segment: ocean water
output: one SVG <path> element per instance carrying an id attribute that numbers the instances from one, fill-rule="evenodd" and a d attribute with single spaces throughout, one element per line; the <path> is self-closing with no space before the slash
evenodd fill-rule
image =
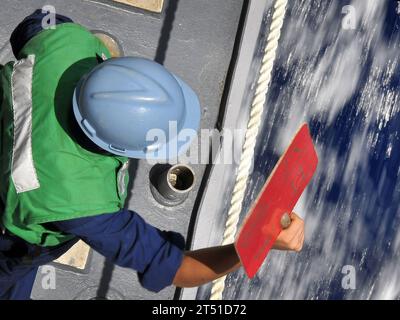
<path id="1" fill-rule="evenodd" d="M 224 299 L 400 299 L 400 233 L 398 229 L 400 225 L 400 63 L 400 2 L 389 0 L 359 0 L 355 1 L 301 0 L 289 3 L 270 89 L 268 93 L 263 124 L 259 137 L 253 171 L 250 178 L 243 213 L 247 211 L 280 156 L 303 121 L 309 124 L 319 157 L 319 167 L 311 183 L 294 210 L 305 219 L 306 231 L 305 245 L 301 253 L 271 252 L 254 280 L 247 279 L 242 270 L 227 277 Z M 259 67 L 272 10 L 266 8 L 264 28 L 260 33 L 260 45 L 254 57 L 254 80 Z M 197 298 L 209 298 L 210 285 L 198 290 Z M 249 106 L 255 83 L 249 85 L 249 95 L 242 103 Z M 226 215 L 229 203 L 229 198 L 221 214 Z"/>

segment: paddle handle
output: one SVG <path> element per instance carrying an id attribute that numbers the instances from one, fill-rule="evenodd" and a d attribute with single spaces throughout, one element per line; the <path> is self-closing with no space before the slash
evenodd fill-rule
<path id="1" fill-rule="evenodd" d="M 281 226 L 283 229 L 287 229 L 290 226 L 291 222 L 291 218 L 289 214 L 288 213 L 284 213 L 281 218 L 280 224 L 281 222 Z"/>

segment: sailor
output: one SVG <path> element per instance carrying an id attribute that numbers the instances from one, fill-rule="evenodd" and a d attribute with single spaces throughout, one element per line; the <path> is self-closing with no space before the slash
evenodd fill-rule
<path id="1" fill-rule="evenodd" d="M 128 158 L 145 159 L 150 152 L 164 156 L 169 144 L 178 142 L 174 138 L 156 143 L 146 140 L 146 132 L 154 128 L 168 129 L 169 121 L 176 121 L 178 129 L 198 129 L 200 118 L 200 108 L 197 96 L 186 83 L 153 61 L 131 57 L 109 58 L 120 55 L 114 41 L 106 36 L 96 35 L 65 16 L 56 15 L 56 28 L 43 29 L 42 22 L 44 15 L 39 9 L 22 21 L 12 34 L 10 41 L 16 60 L 0 67 L 0 218 L 2 230 L 0 234 L 0 299 L 30 299 L 32 289 L 38 267 L 56 259 L 66 252 L 80 239 L 114 263 L 137 271 L 141 286 L 156 293 L 167 286 L 190 287 L 202 285 L 239 268 L 240 261 L 233 245 L 216 247 L 193 251 L 184 251 L 184 237 L 174 232 L 162 231 L 144 221 L 139 214 L 124 208 L 128 178 L 127 169 Z M 281 232 L 275 244 L 276 249 L 300 251 L 304 240 L 304 223 L 294 212 L 290 227 Z"/>

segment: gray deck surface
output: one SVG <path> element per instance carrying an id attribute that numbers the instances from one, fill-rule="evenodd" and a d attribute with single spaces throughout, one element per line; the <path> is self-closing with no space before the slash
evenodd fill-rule
<path id="1" fill-rule="evenodd" d="M 53 0 L 2 0 L 2 8 L 0 12 L 0 63 L 4 64 L 13 57 L 7 40 L 13 29 L 23 18 L 34 10 L 48 4 L 55 6 L 58 13 L 71 17 L 74 21 L 93 29 L 101 29 L 115 35 L 120 39 L 126 54 L 156 59 L 190 84 L 198 94 L 202 105 L 202 128 L 213 128 L 217 117 L 226 76 L 231 57 L 243 1 L 233 0 L 182 0 L 171 4 L 166 1 L 163 13 L 159 15 L 106 1 L 73 0 L 69 1 Z M 41 285 L 42 273 L 38 273 L 32 299 L 88 299 L 105 297 L 111 299 L 171 299 L 176 289 L 169 287 L 156 295 L 141 288 L 134 271 L 117 267 L 105 262 L 103 257 L 93 251 L 86 273 L 79 273 L 57 268 L 56 289 L 43 289 Z M 186 236 L 194 202 L 204 170 L 205 165 L 193 165 L 197 178 L 197 184 L 185 203 L 172 209 L 168 209 L 157 204 L 151 196 L 148 177 L 151 166 L 143 161 L 131 167 L 131 176 L 134 180 L 128 204 L 130 209 L 137 211 L 149 222 L 162 229 L 178 231 Z M 173 30 L 167 35 L 171 26 Z"/>

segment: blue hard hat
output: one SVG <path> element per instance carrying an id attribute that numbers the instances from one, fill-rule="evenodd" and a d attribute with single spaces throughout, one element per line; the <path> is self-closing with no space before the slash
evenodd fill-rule
<path id="1" fill-rule="evenodd" d="M 197 96 L 193 90 L 179 78 L 168 71 L 161 65 L 153 61 L 141 58 L 128 57 L 107 60 L 96 67 L 79 81 L 74 93 L 73 102 L 73 108 L 75 116 L 80 126 L 87 136 L 97 145 L 103 149 L 114 154 L 133 158 L 168 159 L 171 152 L 175 156 L 185 152 L 195 135 L 189 133 L 198 131 L 200 120 L 200 104 Z M 185 139 L 180 138 L 179 132 L 186 132 Z M 165 132 L 165 137 L 158 137 L 157 132 Z"/>

